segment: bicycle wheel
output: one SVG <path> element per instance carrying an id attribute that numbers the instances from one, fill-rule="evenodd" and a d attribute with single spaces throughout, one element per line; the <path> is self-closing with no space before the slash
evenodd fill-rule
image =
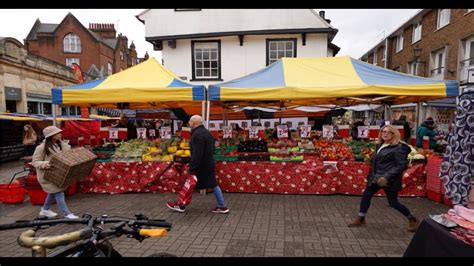
<path id="1" fill-rule="evenodd" d="M 122 255 L 116 250 L 111 246 L 110 247 L 110 256 L 109 255 L 109 246 L 105 244 L 97 244 L 96 247 L 99 250 L 103 253 L 105 257 L 118 257 L 122 257 Z"/>

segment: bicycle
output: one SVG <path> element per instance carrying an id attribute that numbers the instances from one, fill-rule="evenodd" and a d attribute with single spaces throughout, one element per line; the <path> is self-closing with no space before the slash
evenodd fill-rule
<path id="1" fill-rule="evenodd" d="M 134 219 L 119 217 L 108 217 L 106 214 L 96 218 L 89 214 L 84 214 L 82 218 L 72 219 L 53 219 L 37 218 L 33 220 L 20 220 L 10 224 L 0 224 L 0 230 L 31 227 L 35 229 L 29 229 L 21 233 L 17 240 L 19 245 L 26 248 L 31 248 L 32 252 L 32 257 L 46 257 L 46 249 L 53 249 L 60 246 L 65 246 L 64 248 L 52 251 L 48 257 L 123 257 L 112 245 L 108 240 L 125 235 L 130 238 L 134 238 L 140 242 L 149 237 L 165 237 L 173 225 L 163 220 L 152 220 L 141 214 L 136 214 Z M 86 224 L 87 226 L 79 230 L 59 235 L 43 237 L 35 237 L 37 230 L 45 229 L 58 224 Z M 166 253 L 157 253 L 149 257 L 176 257 L 176 256 Z M 115 224 L 108 230 L 103 228 L 103 225 L 113 223 Z"/>

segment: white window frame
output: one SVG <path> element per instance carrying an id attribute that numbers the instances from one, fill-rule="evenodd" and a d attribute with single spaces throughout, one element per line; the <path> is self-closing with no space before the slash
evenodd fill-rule
<path id="1" fill-rule="evenodd" d="M 192 66 L 193 80 L 219 80 L 221 77 L 221 55 L 220 51 L 221 47 L 219 41 L 193 41 L 192 44 Z"/>
<path id="2" fill-rule="evenodd" d="M 418 76 L 418 72 L 419 70 L 418 65 L 416 60 L 414 61 L 412 61 L 408 63 L 408 69 L 409 73 L 407 73 L 414 76 Z"/>
<path id="3" fill-rule="evenodd" d="M 474 35 L 471 35 L 471 36 L 461 41 L 460 54 L 461 55 L 459 63 L 459 80 L 464 81 L 467 77 L 467 73 L 468 69 L 474 69 Z"/>
<path id="4" fill-rule="evenodd" d="M 78 58 L 66 58 L 66 66 L 67 66 L 72 68 L 72 64 L 75 63 L 80 66 L 80 59 Z"/>
<path id="5" fill-rule="evenodd" d="M 421 40 L 422 32 L 422 25 L 421 21 L 414 24 L 413 25 L 412 43 L 419 42 L 417 41 Z"/>
<path id="6" fill-rule="evenodd" d="M 435 29 L 439 29 L 449 24 L 450 22 L 450 9 L 438 9 L 437 22 L 437 28 Z"/>
<path id="7" fill-rule="evenodd" d="M 382 53 L 382 59 L 381 59 L 383 63 L 386 59 L 386 51 L 387 47 L 385 46 L 383 46 Z"/>
<path id="8" fill-rule="evenodd" d="M 373 65 L 377 66 L 375 65 L 377 65 L 377 60 L 378 62 L 377 57 L 377 50 L 379 49 L 376 48 L 373 54 L 374 54 L 373 59 Z"/>
<path id="9" fill-rule="evenodd" d="M 121 50 L 119 53 L 120 53 L 120 57 L 121 61 L 124 61 L 124 54 Z"/>
<path id="10" fill-rule="evenodd" d="M 439 78 L 444 79 L 446 70 L 446 47 L 437 50 L 431 53 L 430 76 L 430 77 L 435 78 Z M 441 57 L 439 56 L 442 55 Z"/>
<path id="11" fill-rule="evenodd" d="M 466 14 L 474 11 L 474 9 L 467 9 L 466 12 Z"/>
<path id="12" fill-rule="evenodd" d="M 108 75 L 112 75 L 113 73 L 113 65 L 111 63 L 107 63 L 107 65 Z"/>
<path id="13" fill-rule="evenodd" d="M 73 33 L 70 33 L 66 35 L 63 40 L 63 49 L 65 53 L 81 53 L 81 42 L 79 36 Z"/>
<path id="14" fill-rule="evenodd" d="M 401 35 L 397 35 L 396 39 L 395 52 L 397 53 L 403 50 L 403 40 L 404 42 L 403 34 L 399 34 Z"/>
<path id="15" fill-rule="evenodd" d="M 290 57 L 294 58 L 297 57 L 297 39 L 295 38 L 288 38 L 284 39 L 267 39 L 267 46 L 266 50 L 267 54 L 267 66 L 279 60 L 280 58 L 285 57 Z M 273 48 L 275 48 L 273 44 L 276 44 L 276 49 Z M 287 46 L 291 43 L 290 47 Z"/>

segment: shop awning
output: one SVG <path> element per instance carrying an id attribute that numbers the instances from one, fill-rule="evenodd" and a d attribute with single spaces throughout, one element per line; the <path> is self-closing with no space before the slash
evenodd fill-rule
<path id="1" fill-rule="evenodd" d="M 53 103 L 61 105 L 73 105 L 128 109 L 165 108 L 186 106 L 196 104 L 201 104 L 201 100 L 205 100 L 205 87 L 202 85 L 193 85 L 182 81 L 173 73 L 157 62 L 154 58 L 150 58 L 142 63 L 102 79 L 95 80 L 90 82 L 63 88 L 53 88 L 52 93 Z"/>
<path id="2" fill-rule="evenodd" d="M 364 103 L 386 103 L 395 104 L 430 100 L 458 96 L 458 82 L 453 80 L 438 80 L 414 76 L 382 68 L 348 57 L 327 57 L 325 58 L 283 58 L 269 66 L 255 73 L 224 83 L 209 86 L 209 96 L 211 101 L 234 102 L 231 104 L 248 103 L 255 103 L 259 105 L 310 105 L 326 103 L 330 103 L 347 106 Z"/>

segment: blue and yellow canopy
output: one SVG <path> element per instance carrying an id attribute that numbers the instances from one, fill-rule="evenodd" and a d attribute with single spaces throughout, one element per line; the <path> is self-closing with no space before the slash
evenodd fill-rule
<path id="1" fill-rule="evenodd" d="M 173 73 L 157 62 L 153 57 L 142 63 L 107 77 L 89 82 L 64 88 L 53 88 L 52 93 L 53 103 L 63 105 L 90 106 L 100 107 L 117 108 L 119 103 L 126 103 L 127 108 L 132 109 L 161 108 L 172 108 L 185 106 L 202 103 L 198 101 L 205 100 L 205 87 L 201 85 L 193 85 L 182 81 Z"/>
<path id="2" fill-rule="evenodd" d="M 284 58 L 257 72 L 229 82 L 209 86 L 209 100 L 214 101 L 247 102 L 260 102 L 260 104 L 267 102 L 289 102 L 295 105 L 306 105 L 328 103 L 335 103 L 345 105 L 351 105 L 359 102 L 381 99 L 395 103 L 414 102 L 454 96 L 458 96 L 458 82 L 449 80 L 443 81 L 408 75 L 379 67 L 348 57 L 331 57 L 327 58 Z"/>

